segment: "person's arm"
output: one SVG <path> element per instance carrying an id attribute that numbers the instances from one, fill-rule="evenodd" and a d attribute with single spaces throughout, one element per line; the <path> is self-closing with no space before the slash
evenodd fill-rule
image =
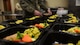
<path id="1" fill-rule="evenodd" d="M 44 9 L 45 10 L 49 9 L 48 8 L 46 4 L 46 1 L 44 0 L 38 0 L 38 2 L 40 6 L 40 8 Z"/>
<path id="2" fill-rule="evenodd" d="M 45 0 L 38 0 L 38 2 L 41 8 L 45 10 L 46 10 L 46 12 L 50 14 L 51 16 L 52 14 L 52 13 L 50 9 L 49 7 L 48 9 L 48 7 Z"/>
<path id="3" fill-rule="evenodd" d="M 35 8 L 31 7 L 33 6 L 31 5 L 25 0 L 20 0 L 20 4 L 23 10 L 27 11 L 31 13 L 34 13 Z"/>
<path id="4" fill-rule="evenodd" d="M 40 15 L 38 16 L 42 15 L 41 12 L 40 12 L 33 7 L 32 6 L 34 5 L 29 4 L 29 1 L 28 3 L 29 0 L 20 0 L 20 4 L 22 8 L 22 9 L 26 11 L 34 14 L 35 15 Z"/>

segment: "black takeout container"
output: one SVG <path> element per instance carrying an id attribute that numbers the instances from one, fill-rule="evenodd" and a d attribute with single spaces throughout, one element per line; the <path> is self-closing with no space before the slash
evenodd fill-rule
<path id="1" fill-rule="evenodd" d="M 4 26 L 5 28 L 0 30 L 0 32 L 10 27 L 9 26 L 9 25 L 4 23 L 0 23 L 0 25 Z M 0 28 L 1 28 L 1 27 L 0 26 Z"/>
<path id="2" fill-rule="evenodd" d="M 1 23 L 8 25 L 10 27 L 20 25 L 15 23 L 17 20 L 13 20 L 9 19 L 11 20 L 6 20 Z"/>
<path id="3" fill-rule="evenodd" d="M 80 22 L 79 16 L 78 18 L 76 15 L 76 17 L 78 21 L 78 22 L 69 23 L 65 21 L 68 21 L 69 18 L 72 18 L 66 15 L 61 16 L 63 17 L 58 17 L 58 21 L 56 22 L 60 23 L 71 24 L 79 24 Z"/>
<path id="4" fill-rule="evenodd" d="M 72 27 L 79 26 L 80 28 L 80 25 L 78 24 L 69 24 L 61 23 L 57 23 L 55 24 L 51 27 L 51 31 L 52 30 L 55 32 L 64 33 L 66 32 L 62 32 L 62 30 L 68 31 L 67 30 Z M 75 36 L 80 36 L 80 34 L 76 34 L 75 32 L 75 34 L 71 33 L 66 33 L 67 34 Z"/>
<path id="5" fill-rule="evenodd" d="M 50 25 L 44 28 L 40 28 L 40 31 L 44 31 L 42 32 L 46 31 L 54 25 L 52 23 L 44 22 L 45 21 L 39 22 L 40 20 L 39 21 L 37 20 L 33 22 L 28 21 L 21 24 L 22 25 L 26 26 L 30 26 L 33 25 L 34 27 L 35 24 L 44 23 L 48 23 Z M 37 22 L 36 23 L 36 21 L 37 21 Z"/>
<path id="6" fill-rule="evenodd" d="M 49 17 L 42 18 L 44 17 L 39 17 L 41 18 L 38 18 L 34 20 L 24 20 L 24 22 L 20 25 L 28 26 L 37 24 L 42 23 L 48 23 L 49 25 L 47 28 L 41 29 L 39 30 L 44 30 L 48 29 L 48 27 L 49 27 L 53 24 L 50 24 L 47 22 L 47 18 Z"/>
<path id="7" fill-rule="evenodd" d="M 43 37 L 37 44 L 38 45 L 53 45 L 55 43 L 53 42 L 58 42 L 62 44 L 66 44 L 70 43 L 77 44 L 77 43 L 80 39 L 80 34 L 73 34 L 62 32 L 60 31 L 62 30 L 66 30 L 72 27 L 76 26 L 80 26 L 80 25 L 71 24 L 67 24 L 57 23 L 54 25 L 52 25 L 54 26 L 49 29 L 48 30 L 48 31 Z"/>
<path id="8" fill-rule="evenodd" d="M 46 23 L 46 22 L 50 24 L 50 22 L 47 21 L 48 17 L 52 16 L 52 15 L 48 15 L 48 16 L 46 16 L 44 15 L 38 18 L 36 18 L 35 20 L 25 20 L 25 19 L 23 19 L 25 21 L 22 24 L 24 24 L 24 25 L 26 24 L 26 25 L 32 25 L 32 24 L 36 24 L 36 23 Z M 51 23 L 53 23 L 52 21 Z M 56 19 L 55 19 L 56 20 Z M 56 22 L 56 21 L 55 22 Z"/>
<path id="9" fill-rule="evenodd" d="M 28 43 L 24 42 L 15 42 L 7 40 L 2 39 L 5 38 L 7 36 L 9 36 L 13 34 L 17 33 L 17 31 L 24 32 L 26 30 L 24 29 L 30 28 L 32 27 L 28 27 L 20 25 L 19 26 L 15 26 L 15 27 L 8 28 L 0 32 L 0 42 L 3 42 L 0 44 L 9 45 L 31 45 L 36 44 L 34 42 L 36 42 L 40 40 L 44 33 L 41 31 L 41 35 L 39 37 L 36 41 Z"/>
<path id="10" fill-rule="evenodd" d="M 3 21 L 3 23 L 7 23 L 10 24 L 8 23 L 13 22 L 14 25 L 16 20 L 10 20 L 12 19 Z"/>
<path id="11" fill-rule="evenodd" d="M 63 33 L 57 32 L 55 32 L 51 30 L 52 31 L 50 31 L 44 35 L 42 39 L 36 44 L 39 45 L 52 45 L 56 42 L 59 42 L 61 44 L 66 44 L 71 43 L 75 44 L 80 40 L 80 36 L 75 36 Z"/>

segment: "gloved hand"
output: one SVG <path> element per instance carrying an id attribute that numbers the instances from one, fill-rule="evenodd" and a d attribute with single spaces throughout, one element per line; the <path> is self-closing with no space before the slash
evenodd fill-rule
<path id="1" fill-rule="evenodd" d="M 49 7 L 47 11 L 51 16 L 52 14 L 52 13 Z"/>
<path id="2" fill-rule="evenodd" d="M 40 11 L 36 10 L 34 11 L 34 15 L 41 16 L 42 16 L 42 13 Z"/>

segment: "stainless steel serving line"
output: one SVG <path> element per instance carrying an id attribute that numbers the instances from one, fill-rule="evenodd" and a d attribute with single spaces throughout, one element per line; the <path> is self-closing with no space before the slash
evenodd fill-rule
<path id="1" fill-rule="evenodd" d="M 1 18 L 2 16 L 2 21 L 6 20 L 5 17 L 6 16 L 15 16 L 16 19 L 16 16 L 24 16 L 24 14 L 0 14 Z"/>

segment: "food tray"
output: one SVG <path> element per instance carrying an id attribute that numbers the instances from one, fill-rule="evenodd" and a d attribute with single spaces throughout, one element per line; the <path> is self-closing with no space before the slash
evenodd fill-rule
<path id="1" fill-rule="evenodd" d="M 69 21 L 70 18 L 72 18 L 66 15 L 63 15 L 63 17 L 59 17 L 58 19 L 58 23 L 61 22 L 59 23 L 64 23 L 69 24 L 67 23 L 79 24 L 80 20 L 77 16 L 76 18 L 76 22 L 73 18 L 73 21 Z M 78 19 L 78 23 L 77 21 Z"/>
<path id="2" fill-rule="evenodd" d="M 53 42 L 58 42 L 62 44 L 66 44 L 71 43 L 75 44 L 80 40 L 80 36 L 78 37 L 77 37 L 63 33 L 59 33 L 58 31 L 58 33 L 53 31 L 49 31 L 49 32 L 45 34 L 41 40 L 36 44 L 39 45 L 53 45 L 55 43 Z"/>
<path id="3" fill-rule="evenodd" d="M 80 27 L 80 25 L 78 24 L 65 24 L 61 23 L 57 23 L 51 27 L 51 31 L 52 30 L 55 32 L 59 33 L 63 33 L 75 36 L 80 36 L 80 34 L 78 33 L 72 33 L 62 32 L 62 30 L 65 30 L 66 31 L 71 28 L 76 26 Z"/>
<path id="4" fill-rule="evenodd" d="M 23 32 L 25 29 L 30 28 L 25 26 L 20 25 L 18 26 L 17 26 L 9 28 L 6 29 L 1 32 L 0 33 L 0 38 L 1 40 L 0 41 L 6 43 L 5 45 L 33 45 L 35 43 L 33 42 L 37 42 L 39 40 L 40 40 L 44 33 L 41 31 L 41 35 L 39 37 L 36 41 L 32 42 L 28 43 L 22 42 L 16 42 L 5 40 L 3 40 L 4 37 L 14 34 L 18 31 Z"/>
<path id="5" fill-rule="evenodd" d="M 17 20 L 5 20 L 7 21 L 3 21 L 2 24 L 10 25 L 8 26 L 10 27 L 19 25 L 15 23 Z"/>

